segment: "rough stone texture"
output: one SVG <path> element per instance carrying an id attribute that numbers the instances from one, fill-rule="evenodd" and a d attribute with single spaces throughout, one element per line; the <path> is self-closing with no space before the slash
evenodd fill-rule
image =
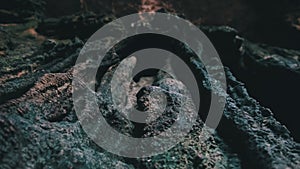
<path id="1" fill-rule="evenodd" d="M 246 90 L 240 82 L 238 82 L 228 71 L 228 80 L 231 85 L 229 85 L 229 94 L 231 97 L 227 98 L 227 106 L 224 112 L 224 120 L 218 128 L 218 132 L 222 135 L 224 139 L 232 143 L 232 148 L 235 147 L 244 160 L 244 165 L 250 168 L 252 167 L 259 168 L 297 168 L 299 165 L 299 144 L 294 141 L 287 128 L 279 123 L 273 116 L 270 110 L 259 105 L 259 103 L 249 96 Z M 249 152 L 245 154 L 242 152 Z M 240 138 L 236 140 L 235 138 Z"/>
<path id="2" fill-rule="evenodd" d="M 55 40 L 46 40 L 41 44 L 33 40 L 29 37 L 22 37 L 22 35 L 16 35 L 10 32 L 6 32 L 5 30 L 1 32 L 2 36 L 6 37 L 2 43 L 3 52 L 4 56 L 0 58 L 1 60 L 1 76 L 0 97 L 1 95 L 0 103 L 2 103 L 9 99 L 22 95 L 25 91 L 31 88 L 38 79 L 40 77 L 46 73 L 62 72 L 66 70 L 71 67 L 75 62 L 81 47 L 83 43 L 79 39 L 69 40 L 62 42 L 57 43 Z"/>
<path id="3" fill-rule="evenodd" d="M 298 130 L 299 126 L 296 116 L 299 114 L 297 102 L 299 93 L 298 89 L 300 85 L 300 53 L 299 51 L 283 49 L 284 48 L 273 47 L 263 44 L 256 44 L 244 39 L 240 37 L 236 30 L 228 27 L 199 27 L 206 33 L 217 49 L 224 64 L 229 67 L 234 74 L 236 76 L 245 83 L 250 95 L 256 98 L 264 105 L 272 109 L 278 120 L 288 127 L 295 139 L 299 141 L 300 137 Z"/>
<path id="4" fill-rule="evenodd" d="M 71 78 L 70 71 L 66 73 L 45 74 L 28 92 L 18 99 L 11 101 L 1 106 L 1 161 L 0 168 L 91 168 L 133 168 L 133 166 L 124 163 L 121 158 L 115 157 L 104 152 L 95 145 L 83 132 L 72 107 L 71 90 Z"/>
<path id="5" fill-rule="evenodd" d="M 29 16 L 42 16 L 43 12 L 32 13 L 32 8 L 36 9 L 41 7 L 37 1 L 28 1 L 31 5 L 25 7 L 23 12 L 10 7 L 0 11 L 0 15 L 7 14 L 12 17 L 5 15 L 4 20 L 0 19 L 1 23 L 11 23 L 0 25 L 0 156 L 0 168 L 150 168 L 279 168 L 300 168 L 300 145 L 293 139 L 300 139 L 297 131 L 299 127 L 295 117 L 298 112 L 297 97 L 300 82 L 299 67 L 299 51 L 290 50 L 252 43 L 242 38 L 234 29 L 227 27 L 200 27 L 212 41 L 218 51 L 225 66 L 228 88 L 227 93 L 218 88 L 214 94 L 226 97 L 227 102 L 223 117 L 217 130 L 213 131 L 203 124 L 202 117 L 198 119 L 191 132 L 175 147 L 164 153 L 153 157 L 137 159 L 132 159 L 115 156 L 98 147 L 85 133 L 80 126 L 73 107 L 71 82 L 72 78 L 72 68 L 85 39 L 102 25 L 111 20 L 114 16 L 89 13 L 76 14 L 55 19 L 48 18 L 40 20 L 25 20 Z M 101 66 L 107 72 L 99 72 L 98 81 L 101 77 L 103 82 L 97 84 L 97 93 L 100 110 L 111 126 L 124 134 L 143 137 L 158 134 L 157 128 L 165 128 L 173 122 L 170 116 L 181 111 L 193 111 L 192 108 L 183 110 L 175 103 L 183 101 L 183 94 L 188 95 L 179 82 L 165 75 L 158 74 L 152 77 L 142 77 L 137 84 L 141 86 L 154 81 L 155 87 L 146 90 L 164 89 L 171 98 L 174 109 L 169 109 L 166 115 L 147 126 L 140 126 L 124 118 L 112 105 L 109 91 L 110 87 L 109 83 L 114 69 L 125 56 L 111 55 Z M 194 59 L 192 63 L 195 67 L 203 84 L 202 90 L 209 93 L 212 89 L 208 82 L 207 74 L 200 61 Z M 147 92 L 130 101 L 139 102 L 147 109 L 147 100 L 144 96 Z M 187 57 L 192 57 L 183 46 L 179 46 L 183 50 Z M 134 93 L 138 91 L 134 87 L 130 92 Z M 26 13 L 23 18 L 18 12 Z M 252 98 L 257 98 L 264 106 Z M 117 50 L 122 51 L 122 44 Z M 279 96 L 274 99 L 274 92 Z M 247 93 L 246 87 L 250 92 L 251 96 Z M 263 106 L 271 107 L 273 111 Z M 81 30 L 88 30 L 84 34 Z M 82 40 L 75 38 L 78 35 Z M 23 23 L 14 24 L 18 21 Z M 18 1 L 11 1 L 12 4 Z"/>

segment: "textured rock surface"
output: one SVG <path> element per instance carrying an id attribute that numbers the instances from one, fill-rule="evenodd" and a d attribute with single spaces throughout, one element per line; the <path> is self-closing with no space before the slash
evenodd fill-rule
<path id="1" fill-rule="evenodd" d="M 80 13 L 60 18 L 38 20 L 44 13 L 39 11 L 30 13 L 32 8 L 42 7 L 44 3 L 32 0 L 22 12 L 7 5 L 5 11 L 0 10 L 0 15 L 7 14 L 1 22 L 6 23 L 24 22 L 16 24 L 0 24 L 0 164 L 0 168 L 150 168 L 298 168 L 300 164 L 300 145 L 293 139 L 300 139 L 297 130 L 299 126 L 295 117 L 299 110 L 297 106 L 300 82 L 299 62 L 300 52 L 273 47 L 261 44 L 255 44 L 243 39 L 234 29 L 227 27 L 200 27 L 212 41 L 219 53 L 225 68 L 228 86 L 227 92 L 218 88 L 214 94 L 226 97 L 226 106 L 222 120 L 216 131 L 212 130 L 205 126 L 199 117 L 191 132 L 177 146 L 162 154 L 148 158 L 130 159 L 110 154 L 95 144 L 85 133 L 79 123 L 73 107 L 72 94 L 72 68 L 85 39 L 104 24 L 114 18 L 113 15 L 102 15 L 90 13 Z M 109 91 L 112 72 L 128 51 L 124 51 L 123 56 L 113 55 L 100 66 L 108 71 L 100 72 L 98 78 L 102 78 L 102 83 L 97 84 L 97 91 L 99 106 L 103 114 L 111 126 L 123 133 L 128 135 L 145 137 L 158 134 L 160 130 L 166 128 L 172 124 L 172 116 L 180 111 L 193 112 L 193 108 L 183 109 L 177 105 L 184 100 L 182 96 L 188 95 L 181 83 L 163 74 L 157 74 L 150 77 L 141 77 L 136 88 L 151 82 L 155 83 L 155 88 L 148 88 L 144 90 L 164 89 L 171 98 L 170 105 L 176 107 L 168 110 L 165 116 L 147 126 L 142 126 L 125 119 L 112 105 Z M 206 71 L 201 63 L 192 59 L 200 79 L 204 83 L 201 89 L 205 93 L 211 93 Z M 144 92 L 138 97 L 131 100 L 133 104 L 141 104 L 143 109 L 148 107 L 147 99 Z M 183 46 L 179 46 L 178 50 L 182 49 L 185 57 L 193 57 Z M 116 53 L 121 54 L 124 46 L 116 46 Z M 26 20 L 29 15 L 38 18 Z M 132 92 L 134 97 L 136 90 L 133 86 Z M 261 103 L 252 98 L 257 98 Z M 19 1 L 11 1 L 12 4 Z M 250 97 L 246 89 L 250 91 Z M 48 13 L 47 15 L 56 16 Z"/>
<path id="2" fill-rule="evenodd" d="M 133 166 L 122 162 L 122 159 L 105 153 L 101 150 L 91 141 L 88 138 L 82 130 L 72 107 L 71 94 L 71 74 L 68 72 L 66 73 L 46 74 L 25 94 L 21 97 L 13 101 L 7 103 L 1 106 L 1 168 L 91 168 L 133 168 Z"/>
<path id="3" fill-rule="evenodd" d="M 68 70 L 75 62 L 81 47 L 83 43 L 79 39 L 69 40 L 62 42 L 55 42 L 55 40 L 46 40 L 41 44 L 37 41 L 35 41 L 29 37 L 24 37 L 21 35 L 16 35 L 13 33 L 4 31 L 0 33 L 4 37 L 3 42 L 3 57 L 1 57 L 1 78 L 0 97 L 1 95 L 0 103 L 2 103 L 9 99 L 22 95 L 25 91 L 31 88 L 38 79 L 40 77 L 46 73 L 55 72 L 62 72 Z"/>
<path id="4" fill-rule="evenodd" d="M 295 116 L 299 115 L 298 104 L 297 106 L 299 92 L 297 87 L 300 86 L 300 53 L 299 51 L 283 49 L 284 48 L 273 47 L 263 44 L 255 44 L 240 37 L 236 30 L 226 27 L 200 27 L 208 36 L 210 38 L 217 49 L 224 64 L 230 68 L 234 75 L 244 82 L 251 95 L 258 99 L 262 105 L 266 106 L 272 109 L 278 120 L 288 127 L 294 137 L 299 141 L 300 137 L 298 130 L 299 126 L 298 122 Z"/>

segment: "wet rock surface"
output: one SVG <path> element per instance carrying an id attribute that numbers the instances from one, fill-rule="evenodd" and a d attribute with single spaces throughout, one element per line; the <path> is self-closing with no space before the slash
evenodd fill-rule
<path id="1" fill-rule="evenodd" d="M 16 1 L 5 4 L 0 11 L 1 18 L 0 35 L 0 168 L 150 168 L 284 168 L 298 168 L 300 164 L 299 124 L 296 117 L 299 112 L 297 97 L 299 93 L 300 79 L 300 52 L 251 42 L 245 39 L 234 29 L 227 27 L 199 26 L 202 31 L 208 36 L 218 51 L 225 68 L 225 73 L 228 85 L 227 92 L 218 87 L 214 94 L 226 97 L 226 105 L 222 119 L 217 129 L 213 130 L 206 126 L 203 121 L 205 117 L 200 111 L 200 116 L 190 132 L 181 142 L 167 152 L 151 157 L 135 159 L 120 157 L 107 152 L 95 144 L 82 129 L 75 112 L 72 99 L 72 90 L 73 66 L 86 39 L 101 26 L 115 18 L 114 13 L 102 14 L 97 14 L 89 12 L 80 12 L 85 6 L 83 2 L 74 12 L 69 10 L 70 15 L 58 18 L 55 14 L 43 11 L 49 4 L 33 0 L 27 1 L 22 11 L 13 6 Z M 124 56 L 111 55 L 100 68 L 104 68 L 106 73 L 100 72 L 98 78 L 102 80 L 97 86 L 96 94 L 101 112 L 111 126 L 123 134 L 138 137 L 146 137 L 156 135 L 173 124 L 172 120 L 180 110 L 185 112 L 194 111 L 192 106 L 185 109 L 177 105 L 182 102 L 190 103 L 184 98 L 189 97 L 188 93 L 181 83 L 167 75 L 160 73 L 145 77 L 142 76 L 132 90 L 128 91 L 133 98 L 130 104 L 138 104 L 144 109 L 151 109 L 149 101 L 146 96 L 147 91 L 164 90 L 166 94 L 170 96 L 169 105 L 175 107 L 169 109 L 158 120 L 143 126 L 126 119 L 113 107 L 110 92 L 110 82 L 112 74 Z M 200 90 L 207 95 L 212 91 L 205 70 L 201 62 L 192 59 L 199 78 L 203 85 Z M 138 88 L 149 83 L 153 83 L 155 87 L 146 88 L 139 96 L 135 97 Z M 178 50 L 183 50 L 186 57 L 193 57 L 184 46 L 179 46 Z M 121 45 L 116 48 L 117 54 L 121 54 L 125 47 Z M 33 13 L 31 9 L 41 9 Z M 92 2 L 86 1 L 87 5 Z M 118 140 L 113 140 L 118 144 Z"/>

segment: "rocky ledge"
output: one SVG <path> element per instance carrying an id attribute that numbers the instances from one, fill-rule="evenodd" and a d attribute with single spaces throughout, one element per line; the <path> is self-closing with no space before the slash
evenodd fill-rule
<path id="1" fill-rule="evenodd" d="M 297 105 L 300 81 L 300 52 L 250 42 L 240 36 L 238 32 L 228 27 L 214 27 L 200 26 L 215 46 L 225 66 L 225 74 L 228 85 L 227 92 L 219 88 L 213 90 L 214 94 L 226 97 L 226 104 L 222 119 L 217 129 L 213 130 L 203 124 L 203 116 L 199 117 L 193 128 L 184 140 L 168 151 L 153 157 L 135 159 L 116 156 L 107 152 L 93 142 L 82 129 L 75 112 L 72 99 L 72 90 L 73 66 L 84 43 L 90 34 L 109 21 L 114 19 L 114 15 L 99 15 L 91 13 L 82 13 L 54 19 L 49 18 L 45 20 L 25 19 L 14 10 L 7 14 L 7 9 L 0 13 L 10 15 L 0 27 L 0 162 L 0 168 L 150 168 L 279 168 L 300 168 L 300 149 L 297 119 L 296 115 L 299 111 Z M 111 74 L 123 58 L 115 55 L 110 57 L 102 66 L 106 71 L 101 76 L 102 82 L 95 91 L 101 111 L 111 126 L 125 134 L 134 136 L 145 137 L 155 135 L 172 124 L 172 116 L 181 111 L 189 112 L 193 109 L 182 109 L 178 103 L 183 101 L 183 97 L 187 93 L 180 82 L 160 72 L 146 77 L 141 76 L 137 83 L 142 85 L 151 78 L 155 87 L 143 89 L 150 90 L 162 89 L 171 97 L 170 106 L 175 107 L 168 110 L 164 116 L 146 126 L 142 126 L 123 118 L 120 114 L 111 104 L 111 98 L 109 94 Z M 193 57 L 184 46 L 178 46 L 184 53 L 184 57 L 190 57 L 202 84 L 201 91 L 207 94 L 212 92 L 208 76 L 201 62 L 192 59 Z M 136 102 L 145 103 L 144 93 L 136 98 Z M 31 1 L 33 8 L 42 4 Z M 116 51 L 122 52 L 125 46 L 119 46 Z M 37 11 L 36 17 L 40 17 L 41 11 Z M 17 18 L 21 23 L 15 24 Z M 81 30 L 88 30 L 82 34 Z M 219 66 L 213 69 L 221 69 Z M 146 103 L 143 107 L 148 108 Z"/>

